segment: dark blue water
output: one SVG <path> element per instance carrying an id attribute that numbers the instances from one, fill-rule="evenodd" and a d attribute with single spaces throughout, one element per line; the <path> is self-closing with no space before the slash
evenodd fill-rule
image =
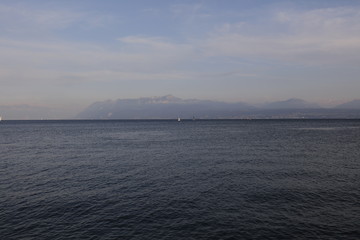
<path id="1" fill-rule="evenodd" d="M 0 129 L 0 239 L 360 239 L 360 121 L 356 120 L 245 120 L 239 121 L 12 121 L 1 121 Z"/>

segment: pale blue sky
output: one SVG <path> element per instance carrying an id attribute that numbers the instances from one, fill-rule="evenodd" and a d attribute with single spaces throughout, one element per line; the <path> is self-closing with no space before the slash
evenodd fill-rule
<path id="1" fill-rule="evenodd" d="M 360 1 L 353 0 L 321 1 L 220 0 L 216 1 L 136 1 L 84 0 L 32 1 L 1 0 L 0 8 L 0 105 L 24 104 L 55 107 L 75 112 L 95 101 L 122 98 L 132 98 L 172 94 L 178 97 L 233 101 L 243 101 L 253 103 L 297 97 L 324 104 L 335 104 L 360 97 Z"/>

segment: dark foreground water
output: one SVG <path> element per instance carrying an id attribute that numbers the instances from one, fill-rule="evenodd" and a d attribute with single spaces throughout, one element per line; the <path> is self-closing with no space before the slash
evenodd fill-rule
<path id="1" fill-rule="evenodd" d="M 8 121 L 0 121 L 0 239 L 360 239 L 360 120 L 260 120 L 244 121 Z"/>

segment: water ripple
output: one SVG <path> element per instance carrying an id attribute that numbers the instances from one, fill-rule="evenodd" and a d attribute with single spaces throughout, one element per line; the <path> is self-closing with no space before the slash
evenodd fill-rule
<path id="1" fill-rule="evenodd" d="M 2 158 L 0 162 L 0 236 L 4 239 L 357 239 L 360 235 L 360 209 L 358 204 L 360 197 L 359 173 L 360 167 L 360 121 L 327 121 L 188 121 L 180 125 L 170 121 L 148 121 L 70 122 L 37 122 L 4 124 L 0 130 L 0 136 L 6 136 L 0 143 Z"/>

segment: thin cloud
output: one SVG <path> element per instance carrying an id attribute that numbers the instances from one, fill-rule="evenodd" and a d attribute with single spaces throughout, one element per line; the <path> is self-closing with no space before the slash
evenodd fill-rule
<path id="1" fill-rule="evenodd" d="M 6 81 L 10 83 L 17 84 L 39 83 L 46 84 L 60 84 L 72 82 L 97 82 L 131 80 L 172 80 L 185 79 L 187 75 L 177 70 L 177 63 L 190 59 L 188 54 L 193 54 L 187 45 L 179 45 L 163 41 L 159 38 L 142 38 L 129 36 L 121 40 L 128 46 L 116 51 L 102 47 L 101 45 L 89 44 L 80 44 L 64 42 L 12 41 L 8 39 L 0 39 L 0 50 L 2 53 L 0 60 L 2 68 L 0 68 L 0 75 L 3 79 L 2 84 Z M 147 51 L 138 51 L 139 45 L 144 45 Z"/>
<path id="2" fill-rule="evenodd" d="M 154 29 L 144 30 L 129 26 L 114 24 L 111 11 L 106 18 L 98 12 L 77 12 L 70 9 L 59 9 L 32 8 L 21 4 L 8 6 L 0 5 L 0 57 L 1 99 L 11 99 L 14 94 L 13 89 L 23 89 L 23 99 L 32 99 L 35 90 L 39 92 L 38 96 L 56 95 L 62 97 L 59 89 L 64 90 L 75 99 L 83 94 L 88 99 L 98 96 L 100 87 L 104 97 L 110 92 L 119 94 L 118 90 L 131 95 L 136 95 L 145 82 L 148 86 L 140 91 L 145 94 L 151 87 L 154 92 L 171 90 L 176 93 L 188 94 L 189 88 L 195 94 L 229 97 L 279 94 L 283 92 L 290 95 L 297 92 L 302 87 L 304 95 L 344 94 L 353 96 L 357 95 L 360 55 L 360 10 L 358 6 L 307 10 L 269 9 L 262 17 L 252 16 L 253 10 L 248 11 L 246 17 L 226 17 L 224 10 L 206 20 L 207 13 L 216 14 L 218 9 L 211 9 L 205 4 L 172 6 L 172 16 L 162 14 L 159 19 L 169 20 L 169 30 L 159 31 L 155 25 Z M 79 26 L 102 27 L 102 23 L 106 25 L 106 31 L 91 31 L 72 37 Z M 137 27 L 141 28 L 143 22 L 136 22 L 132 17 L 126 16 L 127 23 L 135 22 Z M 326 71 L 318 66 L 327 66 Z M 307 91 L 310 85 L 313 93 Z M 159 7 L 163 13 L 165 7 Z M 341 83 L 337 78 L 344 78 Z M 153 11 L 149 8 L 148 15 Z M 323 91 L 325 84 L 327 89 Z"/>
<path id="3" fill-rule="evenodd" d="M 114 50 L 98 44 L 68 43 L 70 42 L 23 41 L 0 38 L 0 49 L 2 53 L 0 60 L 3 69 L 7 66 L 6 75 L 10 76 L 12 71 L 16 77 L 18 69 L 37 69 L 41 71 L 54 71 L 54 76 L 61 70 L 68 76 L 74 76 L 79 73 L 95 71 L 108 71 L 122 73 L 128 73 L 117 76 L 126 76 L 131 72 L 151 75 L 155 72 L 164 72 L 165 76 L 170 72 L 196 72 L 194 65 L 205 66 L 219 57 L 223 60 L 228 61 L 224 57 L 244 59 L 266 59 L 287 63 L 316 65 L 317 64 L 357 64 L 360 54 L 360 31 L 353 31 L 360 28 L 360 17 L 357 9 L 341 8 L 298 12 L 290 12 L 282 11 L 274 14 L 271 24 L 287 24 L 286 30 L 276 35 L 266 34 L 259 36 L 258 30 L 253 34 L 248 31 L 250 23 L 225 23 L 222 28 L 214 25 L 214 31 L 200 38 L 191 39 L 181 42 L 176 42 L 164 37 L 128 36 L 119 38 L 119 48 Z M 131 79 L 144 79 L 133 74 Z M 218 72 L 237 72 L 233 70 L 223 71 L 219 69 Z M 246 72 L 244 76 L 248 76 L 254 73 Z M 219 62 L 219 66 L 224 65 L 223 61 Z M 248 30 L 243 34 L 243 27 Z M 203 71 L 198 68 L 198 71 L 201 75 Z M 317 27 L 311 26 L 312 21 Z M 333 24 L 335 28 L 327 27 Z M 104 78 L 111 75 L 105 74 Z M 111 77 L 115 78 L 116 74 Z"/>
<path id="4" fill-rule="evenodd" d="M 276 13 L 273 21 L 268 23 L 270 25 L 279 25 L 278 29 L 285 29 L 275 34 L 268 34 L 264 26 L 265 35 L 259 35 L 258 31 L 253 34 L 247 31 L 244 34 L 241 28 L 245 23 L 235 24 L 226 24 L 221 28 L 218 27 L 205 41 L 204 52 L 211 56 L 223 56 L 273 59 L 279 61 L 293 61 L 294 63 L 311 64 L 330 64 L 351 63 L 356 64 L 360 59 L 360 18 L 359 9 L 341 8 L 334 8 L 330 9 L 316 10 L 301 12 L 289 12 L 283 11 Z"/>
<path id="5" fill-rule="evenodd" d="M 75 11 L 67 9 L 46 9 L 32 8 L 31 5 L 21 4 L 8 5 L 0 4 L 0 26 L 2 30 L 1 35 L 5 35 L 37 33 L 44 35 L 44 31 L 52 31 L 64 29 L 72 27 L 76 25 L 83 28 L 94 28 L 103 27 L 115 21 L 114 16 L 105 15 L 88 12 Z"/>
<path id="6" fill-rule="evenodd" d="M 208 14 L 204 14 L 203 12 L 204 8 L 204 5 L 199 3 L 194 3 L 196 4 L 176 4 L 171 6 L 171 11 L 175 17 L 182 17 L 180 18 L 186 17 L 192 20 L 197 17 L 202 16 L 208 16 Z"/>

